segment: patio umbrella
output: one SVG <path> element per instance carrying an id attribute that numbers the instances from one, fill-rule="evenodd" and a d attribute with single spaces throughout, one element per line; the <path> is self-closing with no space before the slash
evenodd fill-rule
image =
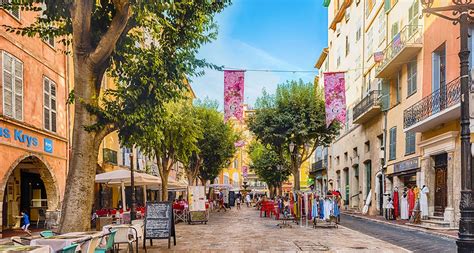
<path id="1" fill-rule="evenodd" d="M 96 183 L 104 183 L 110 185 L 120 185 L 122 189 L 123 210 L 126 211 L 125 194 L 125 186 L 129 186 L 131 183 L 131 171 L 123 169 L 116 170 L 99 174 L 96 175 L 95 180 Z M 134 172 L 134 182 L 135 186 L 153 186 L 161 184 L 161 179 L 158 177 L 144 173 Z M 144 190 L 146 194 L 146 187 Z"/>

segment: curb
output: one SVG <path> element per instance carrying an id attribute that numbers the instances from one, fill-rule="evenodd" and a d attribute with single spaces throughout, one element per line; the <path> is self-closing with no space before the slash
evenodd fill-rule
<path id="1" fill-rule="evenodd" d="M 384 224 L 395 226 L 401 228 L 422 232 L 450 239 L 452 239 L 456 240 L 458 238 L 455 236 L 451 235 L 437 232 L 428 230 L 426 229 L 408 226 L 409 225 L 404 225 L 396 224 L 388 222 L 375 219 L 373 219 L 360 215 L 342 212 L 342 214 L 357 218 L 359 218 L 379 223 Z"/>

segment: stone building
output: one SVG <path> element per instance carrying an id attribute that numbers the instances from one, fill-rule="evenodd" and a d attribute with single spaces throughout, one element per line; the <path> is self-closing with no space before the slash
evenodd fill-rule
<path id="1" fill-rule="evenodd" d="M 3 27 L 0 32 L 0 100 L 0 196 L 3 201 L 0 211 L 2 230 L 18 227 L 20 210 L 29 212 L 32 224 L 44 220 L 45 212 L 58 209 L 64 194 L 65 182 L 68 169 L 68 157 L 69 153 L 68 144 L 69 126 L 68 109 L 66 105 L 66 101 L 68 94 L 68 83 L 66 56 L 62 53 L 65 48 L 60 44 L 51 39 L 44 40 L 37 37 L 25 37 L 6 32 Z M 0 24 L 16 27 L 33 22 L 37 15 L 36 13 L 17 10 L 11 11 L 0 9 Z"/>

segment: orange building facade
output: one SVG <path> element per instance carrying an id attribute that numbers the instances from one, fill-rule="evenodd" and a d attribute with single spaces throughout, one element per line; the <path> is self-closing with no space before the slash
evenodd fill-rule
<path id="1" fill-rule="evenodd" d="M 3 200 L 3 204 L 0 208 L 0 219 L 2 230 L 18 227 L 20 211 L 26 211 L 30 216 L 32 226 L 43 222 L 48 211 L 60 209 L 60 203 L 64 193 L 67 172 L 68 148 L 68 117 L 66 101 L 68 95 L 67 76 L 67 64 L 63 46 L 55 44 L 53 40 L 46 40 L 24 37 L 6 32 L 3 27 L 0 31 L 0 185 L 0 196 Z M 21 11 L 7 11 L 0 8 L 0 23 L 16 27 L 33 22 L 37 14 Z"/>

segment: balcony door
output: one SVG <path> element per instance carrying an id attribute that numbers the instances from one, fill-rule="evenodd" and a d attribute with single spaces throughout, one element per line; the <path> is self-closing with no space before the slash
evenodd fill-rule
<path id="1" fill-rule="evenodd" d="M 445 45 L 443 44 L 442 46 L 432 53 L 432 95 L 433 93 L 432 102 L 432 112 L 433 114 L 445 109 L 446 105 L 446 56 Z"/>
<path id="2" fill-rule="evenodd" d="M 447 154 L 445 153 L 434 157 L 435 165 L 434 167 L 435 171 L 435 204 L 434 202 L 435 208 L 435 216 L 443 216 L 444 210 L 447 205 Z"/>

